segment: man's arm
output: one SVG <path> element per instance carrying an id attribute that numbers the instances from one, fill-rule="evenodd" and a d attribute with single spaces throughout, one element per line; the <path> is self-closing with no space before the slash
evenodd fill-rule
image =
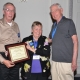
<path id="1" fill-rule="evenodd" d="M 1 54 L 0 55 L 0 63 L 5 65 L 7 65 L 5 66 L 9 68 L 14 66 L 15 64 L 12 62 L 3 58 Z"/>
<path id="2" fill-rule="evenodd" d="M 72 66 L 71 66 L 73 71 L 75 71 L 77 68 L 77 63 L 78 51 L 78 39 L 77 35 L 73 35 L 72 37 L 73 43 L 73 55 L 72 62 Z"/>

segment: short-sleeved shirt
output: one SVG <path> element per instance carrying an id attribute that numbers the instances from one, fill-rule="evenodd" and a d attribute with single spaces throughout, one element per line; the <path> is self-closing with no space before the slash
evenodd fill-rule
<path id="1" fill-rule="evenodd" d="M 12 22 L 12 26 L 9 25 L 4 19 L 5 18 L 1 19 L 0 20 L 0 52 L 4 52 L 5 50 L 5 45 L 10 44 L 17 43 L 21 41 L 19 28 L 17 24 L 17 22 L 16 24 L 13 20 Z"/>
<path id="2" fill-rule="evenodd" d="M 74 35 L 77 35 L 74 23 L 72 20 L 64 17 L 62 17 L 62 18 L 58 24 L 57 25 L 57 29 L 53 38 L 50 36 L 52 36 L 52 32 L 55 26 L 53 24 L 49 37 L 52 38 L 52 60 L 58 62 L 66 62 L 71 63 L 72 62 L 73 50 L 73 42 L 71 37 Z"/>

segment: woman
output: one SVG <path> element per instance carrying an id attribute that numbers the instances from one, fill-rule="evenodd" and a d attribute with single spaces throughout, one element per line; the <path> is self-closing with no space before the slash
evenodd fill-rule
<path id="1" fill-rule="evenodd" d="M 50 56 L 50 45 L 48 43 L 47 37 L 43 36 L 42 35 L 42 24 L 40 22 L 36 21 L 34 23 L 33 21 L 32 28 L 32 35 L 28 36 L 29 37 L 24 38 L 22 42 L 28 43 L 27 44 L 27 48 L 29 53 L 30 59 L 24 62 L 22 66 L 21 77 L 22 75 L 23 80 L 47 80 L 50 68 L 49 58 Z"/>

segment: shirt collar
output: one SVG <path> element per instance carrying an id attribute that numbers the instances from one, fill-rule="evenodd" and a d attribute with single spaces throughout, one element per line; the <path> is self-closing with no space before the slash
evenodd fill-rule
<path id="1" fill-rule="evenodd" d="M 2 22 L 3 24 L 7 24 L 7 23 L 4 18 L 2 18 Z M 14 21 L 12 19 L 12 25 L 14 25 Z"/>

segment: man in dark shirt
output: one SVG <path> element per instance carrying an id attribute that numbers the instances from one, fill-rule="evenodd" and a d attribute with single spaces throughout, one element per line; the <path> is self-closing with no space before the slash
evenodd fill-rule
<path id="1" fill-rule="evenodd" d="M 67 18 L 63 16 L 63 10 L 60 4 L 56 3 L 52 5 L 51 5 L 50 9 L 51 15 L 54 20 L 56 20 L 56 21 L 53 25 L 51 31 L 49 35 L 49 42 L 52 42 L 52 61 L 51 68 L 52 80 L 74 80 L 74 74 L 73 74 L 77 67 L 77 63 L 78 47 L 78 40 L 76 31 L 74 23 L 72 20 Z"/>

